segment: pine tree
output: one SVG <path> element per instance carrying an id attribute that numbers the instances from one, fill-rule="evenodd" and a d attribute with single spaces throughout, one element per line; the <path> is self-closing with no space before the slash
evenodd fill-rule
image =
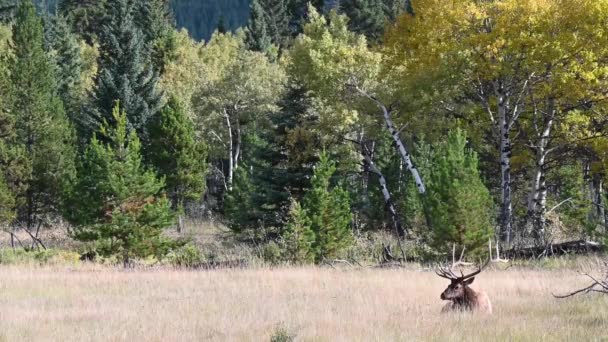
<path id="1" fill-rule="evenodd" d="M 106 0 L 60 0 L 58 4 L 58 14 L 66 18 L 74 33 L 78 34 L 85 39 L 87 43 L 91 44 L 96 40 L 101 29 L 104 17 L 104 4 Z"/>
<path id="2" fill-rule="evenodd" d="M 30 229 L 36 223 L 40 223 L 42 218 L 46 213 L 54 211 L 60 203 L 63 182 L 70 177 L 73 171 L 73 135 L 63 108 L 62 103 L 56 92 L 53 68 L 44 51 L 42 20 L 37 16 L 35 6 L 29 0 L 22 2 L 17 12 L 13 33 L 14 58 L 10 66 L 10 77 L 12 93 L 11 111 L 15 116 L 15 148 L 23 148 L 24 153 L 18 158 L 20 180 L 24 191 L 18 194 L 19 202 L 19 217 Z"/>
<path id="3" fill-rule="evenodd" d="M 0 22 L 8 22 L 12 21 L 15 15 L 18 6 L 19 0 L 0 0 Z"/>
<path id="4" fill-rule="evenodd" d="M 290 210 L 289 220 L 283 233 L 284 255 L 287 260 L 293 263 L 301 263 L 305 264 L 314 262 L 315 258 L 314 248 L 313 248 L 315 241 L 315 235 L 311 228 L 311 223 L 306 213 L 298 201 L 293 201 Z"/>
<path id="5" fill-rule="evenodd" d="M 146 143 L 148 138 L 146 127 L 148 120 L 158 112 L 161 106 L 162 96 L 157 89 L 157 77 L 150 63 L 150 55 L 144 35 L 134 22 L 134 6 L 130 0 L 108 0 L 104 8 L 107 14 L 103 27 L 99 35 L 100 45 L 99 71 L 96 78 L 93 96 L 94 109 L 89 111 L 87 119 L 83 124 L 88 131 L 89 135 L 97 129 L 104 120 L 115 125 L 114 118 L 107 113 L 111 113 L 116 101 L 119 100 L 121 107 L 127 114 L 129 128 L 135 129 L 141 139 Z"/>
<path id="6" fill-rule="evenodd" d="M 216 26 L 216 31 L 222 34 L 226 34 L 228 32 L 228 28 L 225 17 L 224 15 L 221 15 Z"/>
<path id="7" fill-rule="evenodd" d="M 349 17 L 349 27 L 351 31 L 365 35 L 371 41 L 379 41 L 383 34 L 385 26 L 396 18 L 401 13 L 405 10 L 405 3 L 401 0 L 340 0 L 340 10 Z"/>
<path id="8" fill-rule="evenodd" d="M 13 171 L 10 163 L 13 159 L 15 152 L 21 151 L 15 148 L 14 140 L 15 136 L 14 127 L 14 116 L 7 110 L 10 102 L 10 84 L 8 70 L 6 51 L 0 53 L 0 223 L 4 226 L 11 224 L 15 214 L 15 188 L 11 188 L 8 183 L 7 176 Z"/>
<path id="9" fill-rule="evenodd" d="M 62 100 L 66 113 L 73 123 L 78 122 L 78 117 L 81 111 L 80 107 L 84 96 L 84 92 L 81 75 L 82 69 L 82 61 L 79 44 L 76 36 L 71 30 L 65 17 L 58 15 L 54 16 L 47 13 L 44 18 L 45 30 L 45 44 L 47 52 L 53 62 L 54 70 L 56 77 L 56 86 L 58 94 Z"/>
<path id="10" fill-rule="evenodd" d="M 125 266 L 129 265 L 132 258 L 154 256 L 159 258 L 166 254 L 172 246 L 172 242 L 162 235 L 163 230 L 172 225 L 174 218 L 170 208 L 170 201 L 161 193 L 165 181 L 157 179 L 153 171 L 146 170 L 142 162 L 140 142 L 135 132 L 128 129 L 126 112 L 120 112 L 120 105 L 116 104 L 112 114 L 115 125 L 107 123 L 100 130 L 100 138 L 94 135 L 79 165 L 76 179 L 70 188 L 66 208 L 65 215 L 74 226 L 73 237 L 78 240 L 95 242 L 99 253 L 105 256 L 118 256 Z M 101 136 L 107 144 L 101 141 Z"/>
<path id="11" fill-rule="evenodd" d="M 290 15 L 289 25 L 292 37 L 296 37 L 298 34 L 302 32 L 303 26 L 307 19 L 308 11 L 308 5 L 309 3 L 319 11 L 319 13 L 323 13 L 325 6 L 325 0 L 289 0 L 288 5 L 288 11 Z"/>
<path id="12" fill-rule="evenodd" d="M 150 149 L 147 153 L 150 158 L 150 164 L 154 165 L 159 174 L 166 179 L 166 191 L 172 202 L 173 208 L 182 213 L 186 201 L 200 199 L 205 188 L 205 179 L 207 170 L 205 145 L 197 141 L 193 124 L 186 115 L 178 100 L 173 97 L 153 120 L 150 129 Z"/>
<path id="13" fill-rule="evenodd" d="M 268 36 L 269 36 L 272 43 L 279 47 L 285 47 L 289 38 L 290 38 L 289 21 L 290 17 L 288 11 L 287 0 L 260 0 L 266 17 L 266 24 Z"/>
<path id="14" fill-rule="evenodd" d="M 311 229 L 315 235 L 315 242 L 313 246 L 317 263 L 327 258 L 331 259 L 339 256 L 352 242 L 350 200 L 349 194 L 340 186 L 336 186 L 330 189 L 330 180 L 336 170 L 335 163 L 331 161 L 329 155 L 324 151 L 320 156 L 318 165 L 317 163 L 311 182 L 313 187 L 306 193 L 303 202 L 303 207 L 311 223 Z"/>
<path id="15" fill-rule="evenodd" d="M 176 43 L 174 33 L 174 21 L 168 0 L 147 0 L 147 1 L 137 1 L 136 17 L 136 23 L 143 33 L 148 48 L 151 54 L 151 59 L 154 65 L 154 70 L 159 74 L 163 74 L 165 66 L 171 59 L 176 48 Z"/>
<path id="16" fill-rule="evenodd" d="M 454 243 L 459 251 L 466 247 L 467 255 L 485 252 L 485 246 L 491 235 L 492 227 L 490 213 L 492 209 L 492 204 L 489 192 L 483 183 L 479 175 L 477 154 L 466 147 L 467 141 L 466 135 L 460 130 L 456 130 L 449 133 L 446 141 L 438 145 L 434 153 L 427 194 L 424 198 L 424 204 L 427 217 L 432 229 L 431 244 L 437 251 L 444 252 L 450 250 Z"/>
<path id="17" fill-rule="evenodd" d="M 271 38 L 268 31 L 269 31 L 267 20 L 267 15 L 259 0 L 252 0 L 250 7 L 250 17 L 247 29 L 247 44 L 251 50 L 263 52 L 269 51 L 271 44 Z"/>

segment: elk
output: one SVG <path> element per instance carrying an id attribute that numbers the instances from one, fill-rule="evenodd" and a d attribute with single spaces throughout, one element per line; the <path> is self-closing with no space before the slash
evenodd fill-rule
<path id="1" fill-rule="evenodd" d="M 479 267 L 477 271 L 466 275 L 460 272 L 460 276 L 454 274 L 451 267 L 441 267 L 436 272 L 437 276 L 448 279 L 452 282 L 443 292 L 440 297 L 443 300 L 451 301 L 442 308 L 442 313 L 454 311 L 472 311 L 492 314 L 492 309 L 490 301 L 487 295 L 482 291 L 476 291 L 468 286 L 473 283 L 475 276 L 481 272 L 489 262 L 489 259 L 483 266 Z"/>

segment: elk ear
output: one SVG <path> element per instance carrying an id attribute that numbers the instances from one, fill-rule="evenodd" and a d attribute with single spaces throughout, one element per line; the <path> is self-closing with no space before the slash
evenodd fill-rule
<path id="1" fill-rule="evenodd" d="M 475 278 L 476 277 L 471 277 L 473 278 L 470 278 L 464 281 L 463 283 L 464 285 L 468 285 L 472 284 Z"/>

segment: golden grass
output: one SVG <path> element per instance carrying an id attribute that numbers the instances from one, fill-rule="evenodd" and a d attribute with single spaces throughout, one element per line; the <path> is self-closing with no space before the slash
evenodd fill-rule
<path id="1" fill-rule="evenodd" d="M 526 270 L 486 271 L 477 278 L 474 285 L 485 289 L 493 303 L 494 314 L 490 316 L 467 314 L 440 315 L 443 302 L 438 297 L 447 282 L 426 270 L 340 270 L 311 268 L 208 271 L 126 271 L 93 266 L 73 269 L 58 267 L 53 268 L 19 267 L 0 267 L 0 340 L 13 341 L 248 341 L 269 341 L 272 334 L 282 326 L 300 341 L 406 341 L 415 340 L 448 341 L 454 340 L 483 341 L 507 340 L 514 341 L 567 341 L 608 339 L 608 296 L 593 295 L 561 300 L 554 299 L 550 293 L 567 291 L 585 285 L 587 280 L 570 270 Z"/>

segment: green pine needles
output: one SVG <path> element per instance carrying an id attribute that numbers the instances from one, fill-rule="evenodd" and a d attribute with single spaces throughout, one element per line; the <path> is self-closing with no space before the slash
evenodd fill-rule
<path id="1" fill-rule="evenodd" d="M 145 168 L 142 162 L 140 141 L 133 130 L 128 130 L 126 113 L 120 110 L 117 103 L 112 113 L 116 126 L 105 123 L 99 135 L 103 136 L 105 143 L 94 135 L 78 166 L 77 178 L 69 191 L 66 215 L 74 226 L 73 235 L 78 240 L 95 242 L 97 252 L 105 256 L 117 256 L 127 267 L 133 257 L 142 257 L 155 256 L 159 258 L 166 254 L 172 246 L 172 242 L 162 235 L 163 230 L 173 224 L 174 218 L 169 201 L 162 192 L 165 180 L 157 178 L 154 172 Z"/>
<path id="2" fill-rule="evenodd" d="M 313 261 L 319 263 L 326 259 L 334 259 L 340 256 L 352 243 L 350 197 L 348 192 L 339 185 L 331 188 L 330 181 L 336 170 L 336 166 L 327 153 L 323 151 L 314 171 L 311 188 L 304 197 L 302 205 L 296 202 L 292 206 L 290 220 L 285 230 L 284 237 L 287 248 L 288 258 L 295 262 L 303 263 Z"/>
<path id="3" fill-rule="evenodd" d="M 435 150 L 432 154 L 432 165 L 427 179 L 428 187 L 427 194 L 423 198 L 426 215 L 431 228 L 431 244 L 437 251 L 444 252 L 452 249 L 454 243 L 459 251 L 466 247 L 468 257 L 483 252 L 492 231 L 492 201 L 488 190 L 483 183 L 479 173 L 477 154 L 467 147 L 467 138 L 464 132 L 458 129 L 448 133 L 447 140 L 437 145 Z"/>

